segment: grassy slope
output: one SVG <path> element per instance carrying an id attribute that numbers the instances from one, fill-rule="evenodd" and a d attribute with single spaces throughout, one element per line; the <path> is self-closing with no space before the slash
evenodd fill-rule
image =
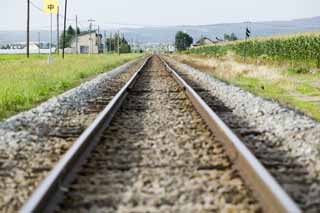
<path id="1" fill-rule="evenodd" d="M 47 63 L 47 55 L 32 55 L 30 59 L 26 59 L 25 56 L 19 55 L 0 55 L 0 119 L 5 118 L 17 112 L 33 107 L 34 105 L 60 93 L 78 85 L 86 78 L 112 69 L 124 63 L 140 56 L 139 54 L 124 54 L 120 56 L 114 55 L 95 55 L 91 56 L 85 55 L 67 55 L 65 61 L 55 55 L 53 64 L 49 65 Z"/>
<path id="2" fill-rule="evenodd" d="M 218 59 L 214 57 L 201 56 L 197 55 L 177 55 L 173 57 L 184 63 L 188 64 L 208 73 L 213 76 L 220 79 L 236 85 L 255 94 L 266 98 L 271 99 L 300 110 L 312 117 L 320 121 L 320 72 L 302 74 L 296 74 L 288 71 L 288 67 L 284 66 L 280 67 L 276 66 L 263 66 L 263 67 L 250 64 L 239 63 L 236 59 L 227 57 Z"/>

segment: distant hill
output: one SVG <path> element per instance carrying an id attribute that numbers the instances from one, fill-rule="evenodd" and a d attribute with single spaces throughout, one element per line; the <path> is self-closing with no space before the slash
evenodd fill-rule
<path id="1" fill-rule="evenodd" d="M 214 39 L 217 37 L 222 38 L 225 33 L 230 33 L 234 32 L 239 38 L 243 38 L 245 29 L 247 24 L 245 23 L 221 23 L 223 24 L 188 26 L 179 26 L 157 27 L 129 28 L 122 28 L 121 30 L 130 41 L 132 40 L 142 42 L 162 43 L 173 42 L 174 40 L 175 33 L 180 30 L 188 33 L 196 39 L 199 39 L 202 35 Z M 309 18 L 286 21 L 253 22 L 249 24 L 253 37 L 258 36 L 264 36 L 286 34 L 301 32 L 305 32 L 320 31 L 320 17 L 312 17 L 314 18 Z M 0 31 L 0 43 L 15 42 L 21 42 L 25 41 L 26 34 L 22 31 Z M 48 41 L 49 37 L 49 33 L 46 31 L 41 31 L 41 41 Z M 32 30 L 31 35 L 31 41 L 38 41 L 38 32 Z M 55 35 L 52 41 L 56 41 Z"/>

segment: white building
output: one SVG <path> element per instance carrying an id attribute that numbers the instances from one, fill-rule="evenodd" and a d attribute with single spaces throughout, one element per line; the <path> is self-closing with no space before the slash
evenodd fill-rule
<path id="1" fill-rule="evenodd" d="M 72 53 L 76 53 L 87 54 L 91 53 L 93 54 L 97 54 L 103 52 L 102 37 L 102 35 L 101 34 L 97 34 L 95 31 L 90 33 L 91 32 L 80 33 L 78 36 L 78 48 L 77 45 L 76 38 L 73 39 L 71 43 L 71 49 Z"/>
<path id="2" fill-rule="evenodd" d="M 31 52 L 35 52 L 39 51 L 40 48 L 39 48 L 38 44 L 32 43 L 30 43 L 29 46 L 29 51 Z M 27 50 L 27 44 L 24 48 L 24 50 Z"/>

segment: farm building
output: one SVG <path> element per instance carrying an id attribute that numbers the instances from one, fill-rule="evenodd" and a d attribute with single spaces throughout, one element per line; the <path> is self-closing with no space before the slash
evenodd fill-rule
<path id="1" fill-rule="evenodd" d="M 202 36 L 196 43 L 191 46 L 194 47 L 205 45 L 213 44 L 218 43 L 218 41 L 214 41 L 206 37 L 204 37 Z"/>
<path id="2" fill-rule="evenodd" d="M 85 32 L 78 35 L 78 47 L 77 45 L 76 38 L 73 39 L 71 43 L 71 51 L 72 53 L 89 54 L 89 53 L 96 54 L 103 52 L 102 37 L 102 35 L 95 32 L 95 31 L 93 32 Z"/>

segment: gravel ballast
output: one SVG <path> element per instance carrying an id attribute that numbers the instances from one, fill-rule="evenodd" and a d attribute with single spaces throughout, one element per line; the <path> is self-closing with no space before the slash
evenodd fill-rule
<path id="1" fill-rule="evenodd" d="M 33 190 L 51 169 L 53 166 L 68 149 L 75 140 L 94 119 L 99 111 L 103 109 L 117 92 L 142 64 L 145 59 L 137 59 L 121 66 L 109 72 L 104 73 L 85 83 L 58 96 L 51 99 L 35 108 L 25 112 L 20 113 L 0 123 L 0 212 L 16 212 L 22 205 L 30 195 Z"/>
<path id="2" fill-rule="evenodd" d="M 209 105 L 244 142 L 284 188 L 300 206 L 305 212 L 319 212 L 320 208 L 320 124 L 312 119 L 296 111 L 283 106 L 275 102 L 258 97 L 235 86 L 230 85 L 214 78 L 205 73 L 167 57 L 171 65 L 181 73 L 185 75 L 186 80 L 202 88 L 206 91 L 201 95 Z"/>
<path id="3" fill-rule="evenodd" d="M 221 144 L 210 131 L 193 107 L 183 91 L 166 70 L 158 57 L 154 56 L 144 69 L 136 84 L 130 91 L 129 95 L 104 134 L 104 136 L 86 162 L 69 188 L 64 201 L 55 212 L 155 212 L 159 213 L 176 212 L 260 212 L 261 208 L 254 195 L 245 185 L 238 172 L 233 167 Z"/>

